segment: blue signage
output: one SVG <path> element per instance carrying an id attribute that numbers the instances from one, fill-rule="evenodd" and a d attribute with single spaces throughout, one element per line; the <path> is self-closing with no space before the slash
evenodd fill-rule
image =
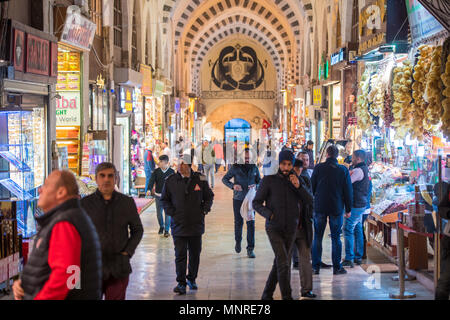
<path id="1" fill-rule="evenodd" d="M 345 48 L 341 48 L 338 52 L 331 55 L 331 65 L 334 65 L 339 63 L 345 60 Z"/>

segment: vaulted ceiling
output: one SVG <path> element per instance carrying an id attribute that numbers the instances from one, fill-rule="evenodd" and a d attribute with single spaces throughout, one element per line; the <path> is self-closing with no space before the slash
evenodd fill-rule
<path id="1" fill-rule="evenodd" d="M 199 70 L 207 53 L 216 43 L 239 34 L 244 38 L 252 39 L 258 42 L 267 50 L 278 73 L 279 86 L 284 87 L 289 83 L 298 83 L 299 75 L 298 51 L 302 41 L 304 29 L 302 22 L 306 15 L 311 21 L 312 11 L 311 0 L 165 0 L 163 8 L 163 23 L 171 23 L 176 54 L 181 56 L 182 61 L 188 66 L 191 77 L 193 91 L 195 91 L 198 83 L 198 76 Z"/>

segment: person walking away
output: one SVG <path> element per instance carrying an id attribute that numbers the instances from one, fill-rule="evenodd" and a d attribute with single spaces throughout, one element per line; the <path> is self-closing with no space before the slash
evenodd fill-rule
<path id="1" fill-rule="evenodd" d="M 37 204 L 45 214 L 35 218 L 39 226 L 39 230 L 35 238 L 34 247 L 19 279 L 15 281 L 12 287 L 15 300 L 101 300 L 101 250 L 98 236 L 92 221 L 80 206 L 78 185 L 72 172 L 55 170 L 51 173 L 39 189 L 39 198 Z"/>
<path id="2" fill-rule="evenodd" d="M 441 240 L 441 246 L 440 275 L 437 286 L 435 292 L 435 300 L 449 300 L 450 290 L 450 229 L 449 225 L 450 215 L 450 185 L 446 183 L 436 185 L 443 189 L 443 198 L 439 200 L 440 196 L 440 192 L 439 187 L 437 189 L 435 186 L 435 193 L 439 199 L 438 208 L 439 218 L 447 220 L 446 224 L 444 228 L 443 236 Z"/>
<path id="3" fill-rule="evenodd" d="M 290 151 L 286 150 L 279 153 L 279 172 L 275 175 L 270 175 L 263 178 L 252 203 L 255 210 L 266 219 L 265 229 L 275 255 L 273 266 L 266 283 L 262 296 L 262 300 L 272 300 L 275 289 L 278 281 L 283 300 L 292 300 L 292 295 L 290 283 L 290 266 L 291 252 L 300 219 L 301 204 L 312 204 L 312 197 L 301 183 L 293 170 L 293 166 L 294 154 Z"/>
<path id="4" fill-rule="evenodd" d="M 215 152 L 213 148 L 209 143 L 208 141 L 205 141 L 203 146 L 202 155 L 202 162 L 204 170 L 204 172 L 207 178 L 207 180 L 211 188 L 214 189 L 214 184 L 215 162 Z"/>
<path id="5" fill-rule="evenodd" d="M 205 216 L 211 209 L 213 202 L 214 195 L 208 184 L 205 176 L 191 170 L 191 159 L 185 155 L 178 165 L 177 172 L 168 177 L 162 191 L 161 202 L 167 214 L 172 217 L 171 222 L 172 234 L 175 248 L 176 280 L 178 284 L 173 291 L 181 295 L 186 293 L 186 284 L 193 290 L 198 290 L 196 280 L 198 273 L 202 243 L 202 236 L 205 230 Z M 186 275 L 186 269 L 187 261 L 189 261 L 188 268 L 188 272 Z M 189 260 L 187 257 L 189 253 Z"/>
<path id="6" fill-rule="evenodd" d="M 219 142 L 214 144 L 214 152 L 216 161 L 215 162 L 215 173 L 217 173 L 224 159 L 224 153 L 222 144 L 219 140 Z"/>
<path id="7" fill-rule="evenodd" d="M 222 182 L 228 187 L 233 190 L 233 207 L 234 215 L 235 237 L 235 249 L 236 253 L 241 253 L 241 246 L 243 226 L 244 221 L 240 213 L 240 209 L 249 189 L 258 185 L 261 179 L 259 171 L 255 164 L 250 164 L 250 149 L 244 149 L 244 164 L 234 164 L 223 177 Z M 247 227 L 247 254 L 249 258 L 255 258 L 254 250 L 255 246 L 255 220 L 246 221 Z M 232 178 L 234 182 L 230 182 Z"/>
<path id="8" fill-rule="evenodd" d="M 321 264 L 323 235 L 328 221 L 330 226 L 332 247 L 333 274 L 343 274 L 347 273 L 341 264 L 342 244 L 340 238 L 342 230 L 344 210 L 346 214 L 351 212 L 352 200 L 352 187 L 348 169 L 342 165 L 339 165 L 337 160 L 338 150 L 336 146 L 332 145 L 326 149 L 327 157 L 326 162 L 316 165 L 311 178 L 312 189 L 314 198 L 314 212 L 313 216 L 314 222 L 314 235 L 312 255 L 313 272 L 319 275 Z"/>
<path id="9" fill-rule="evenodd" d="M 103 293 L 105 296 L 105 300 L 124 300 L 126 296 L 126 291 L 129 280 L 129 275 L 132 271 L 130 260 L 142 238 L 143 234 L 143 227 L 133 198 L 123 194 L 114 190 L 115 179 L 117 171 L 115 167 L 112 163 L 104 162 L 98 165 L 95 170 L 95 177 L 98 188 L 94 193 L 82 199 L 81 204 L 84 209 L 93 221 L 99 236 L 102 252 L 103 278 Z"/>
<path id="10" fill-rule="evenodd" d="M 155 170 L 156 164 L 154 159 L 151 145 L 148 144 L 146 149 L 144 153 L 144 168 L 146 179 L 145 187 L 145 191 L 144 194 L 147 195 L 147 192 L 152 189 L 150 188 L 149 190 L 149 184 L 152 173 Z"/>
<path id="11" fill-rule="evenodd" d="M 307 152 L 305 151 L 300 151 L 297 155 L 296 159 L 298 159 L 302 160 L 303 164 L 303 170 L 301 171 L 301 175 L 303 179 L 306 183 L 312 194 L 312 191 L 311 178 L 313 171 L 313 169 L 309 169 L 309 157 Z M 333 268 L 332 267 L 332 265 L 327 264 L 321 261 L 320 262 L 320 268 L 325 269 Z M 313 210 L 312 207 L 311 210 Z M 312 250 L 312 245 L 311 248 Z"/>
<path id="12" fill-rule="evenodd" d="M 367 206 L 370 185 L 369 170 L 365 162 L 366 156 L 365 151 L 361 150 L 355 150 L 352 156 L 352 162 L 353 168 L 350 172 L 350 176 L 353 189 L 353 198 L 351 212 L 345 215 L 344 229 L 345 247 L 345 258 L 341 266 L 354 268 L 354 262 L 358 265 L 362 265 L 362 258 L 364 254 L 364 241 L 362 221 L 363 215 L 366 210 Z"/>
<path id="13" fill-rule="evenodd" d="M 314 156 L 314 152 L 313 150 L 314 146 L 314 142 L 310 140 L 309 140 L 306 145 L 306 147 L 303 151 L 307 152 L 307 153 L 309 157 L 309 165 L 308 169 L 314 169 L 315 165 Z"/>
<path id="14" fill-rule="evenodd" d="M 149 187 L 152 192 L 155 185 L 155 190 L 154 194 L 156 207 L 157 218 L 160 228 L 158 234 L 163 234 L 164 232 L 164 237 L 169 237 L 169 233 L 170 225 L 171 218 L 166 213 L 163 218 L 163 208 L 161 202 L 161 194 L 166 178 L 176 172 L 171 168 L 169 166 L 169 158 L 165 155 L 159 156 L 159 160 L 160 166 L 153 173 L 150 180 Z"/>

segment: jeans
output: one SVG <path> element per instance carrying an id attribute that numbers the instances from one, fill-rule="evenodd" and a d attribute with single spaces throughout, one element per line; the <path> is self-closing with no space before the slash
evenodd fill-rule
<path id="1" fill-rule="evenodd" d="M 214 188 L 214 166 L 216 165 L 212 164 L 205 164 L 204 166 L 205 174 L 207 178 L 209 184 L 211 188 Z"/>
<path id="2" fill-rule="evenodd" d="M 292 292 L 290 284 L 290 266 L 291 252 L 295 237 L 295 233 L 291 234 L 281 232 L 273 230 L 266 230 L 270 242 L 275 255 L 275 257 L 272 268 L 266 283 L 262 297 L 263 300 L 272 299 L 277 283 L 278 281 L 283 301 L 284 300 L 292 300 Z"/>
<path id="3" fill-rule="evenodd" d="M 171 217 L 166 214 L 164 214 L 165 218 L 165 220 L 164 222 L 163 215 L 163 208 L 161 203 L 160 196 L 156 196 L 155 194 L 155 200 L 157 215 L 157 217 L 160 228 L 164 228 L 165 232 L 169 232 L 171 220 Z"/>
<path id="4" fill-rule="evenodd" d="M 449 300 L 450 290 L 450 237 L 444 236 L 441 240 L 441 265 L 440 276 L 435 292 L 435 300 Z"/>
<path id="5" fill-rule="evenodd" d="M 363 256 L 364 252 L 364 241 L 362 219 L 365 208 L 351 208 L 351 215 L 349 218 L 345 218 L 344 228 L 345 250 L 345 260 L 352 261 L 355 259 L 361 260 Z"/>
<path id="6" fill-rule="evenodd" d="M 312 253 L 312 264 L 314 269 L 319 270 L 321 261 L 322 253 L 322 242 L 327 221 L 328 217 L 331 234 L 332 248 L 332 255 L 333 269 L 337 270 L 341 268 L 342 243 L 340 239 L 340 235 L 342 231 L 343 219 L 343 214 L 338 216 L 328 216 L 324 213 L 320 213 L 314 212 L 314 235 Z"/>
<path id="7" fill-rule="evenodd" d="M 241 205 L 242 207 L 243 200 L 239 200 L 233 199 L 234 218 L 235 232 L 235 239 L 236 243 L 241 243 L 242 239 L 243 225 L 244 220 L 241 215 L 240 211 Z M 247 250 L 253 250 L 255 246 L 255 220 L 245 222 L 247 225 Z"/>
<path id="8" fill-rule="evenodd" d="M 145 196 L 147 193 L 149 185 L 152 172 L 152 170 L 150 169 L 145 169 L 145 175 L 146 179 L 145 188 Z"/>
<path id="9" fill-rule="evenodd" d="M 200 256 L 202 244 L 202 236 L 183 237 L 179 237 L 175 236 L 173 238 L 175 253 L 176 274 L 177 274 L 176 280 L 179 284 L 186 285 L 186 279 L 194 283 L 197 278 L 200 260 Z M 186 276 L 186 269 L 188 269 L 188 273 Z M 189 252 L 189 258 L 187 257 Z"/>

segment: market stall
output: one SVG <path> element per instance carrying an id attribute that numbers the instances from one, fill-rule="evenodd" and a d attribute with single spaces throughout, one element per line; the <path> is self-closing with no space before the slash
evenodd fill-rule
<path id="1" fill-rule="evenodd" d="M 405 247 L 407 251 L 407 268 L 417 270 L 428 268 L 428 254 L 434 255 L 433 242 L 428 240 L 424 233 L 433 234 L 436 230 L 436 217 L 433 206 L 433 189 L 439 178 L 439 167 L 445 165 L 444 161 L 438 162 L 439 155 L 444 159 L 450 152 L 450 90 L 450 66 L 448 33 L 441 32 L 412 43 L 409 50 L 399 49 L 394 44 L 386 45 L 361 58 L 363 70 L 360 81 L 356 113 L 357 121 L 357 130 L 361 130 L 361 137 L 354 127 L 348 133 L 357 137 L 354 141 L 370 153 L 373 161 L 370 167 L 370 171 L 373 187 L 370 212 L 366 227 L 368 243 L 395 260 L 397 256 L 397 235 L 398 221 L 415 232 L 405 232 Z"/>

